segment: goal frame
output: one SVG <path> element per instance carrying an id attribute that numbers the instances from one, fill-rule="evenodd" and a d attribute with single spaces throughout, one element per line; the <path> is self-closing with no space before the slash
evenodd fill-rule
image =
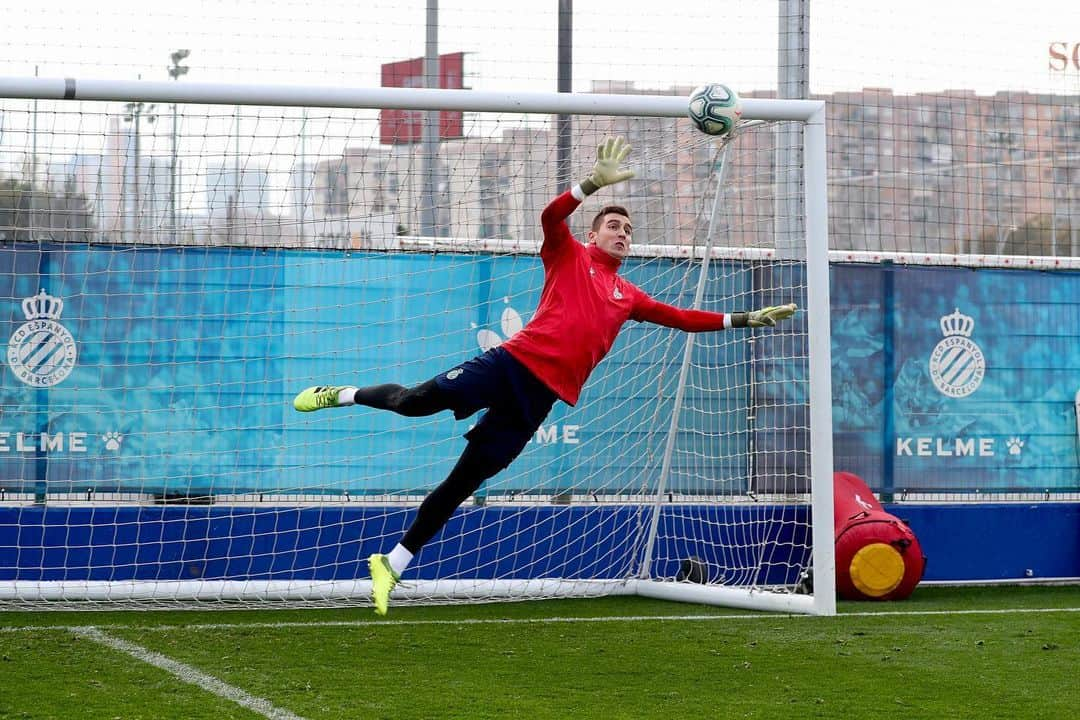
<path id="1" fill-rule="evenodd" d="M 836 613 L 833 517 L 831 380 L 825 105 L 824 101 L 743 98 L 743 120 L 794 121 L 803 123 L 806 279 L 809 358 L 809 428 L 814 592 L 806 595 L 653 580 L 646 576 L 617 581 L 617 586 L 604 589 L 602 594 L 634 594 L 661 599 L 775 611 L 831 615 Z M 179 103 L 222 105 L 311 107 L 349 109 L 448 110 L 452 111 L 685 118 L 687 101 L 682 96 L 511 92 L 401 88 L 350 88 L 286 85 L 254 85 L 50 78 L 0 77 L 0 97 L 7 99 Z M 220 599 L 235 593 L 254 594 L 266 599 L 323 600 L 368 594 L 369 581 L 316 581 L 94 582 L 88 581 L 0 582 L 0 600 L 61 600 Z M 530 597 L 530 586 L 538 584 L 549 597 L 560 584 L 577 594 L 591 595 L 592 580 L 484 581 L 483 586 L 496 597 Z M 411 583 L 405 592 L 427 597 L 447 593 L 476 599 L 478 588 L 467 581 Z M 649 568 L 649 557 L 644 557 L 642 567 Z"/>

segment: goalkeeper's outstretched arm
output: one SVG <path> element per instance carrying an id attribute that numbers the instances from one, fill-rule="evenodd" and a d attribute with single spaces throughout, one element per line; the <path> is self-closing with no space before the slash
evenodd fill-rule
<path id="1" fill-rule="evenodd" d="M 714 331 L 731 328 L 745 328 L 774 327 L 778 321 L 790 318 L 798 308 L 795 304 L 768 307 L 748 312 L 720 313 L 706 311 L 683 309 L 662 303 L 646 296 L 635 306 L 632 316 L 635 320 L 649 322 L 690 332 Z"/>

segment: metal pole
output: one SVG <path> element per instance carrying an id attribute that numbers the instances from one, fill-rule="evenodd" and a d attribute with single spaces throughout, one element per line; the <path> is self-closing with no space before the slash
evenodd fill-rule
<path id="1" fill-rule="evenodd" d="M 33 204 L 34 188 L 37 176 L 37 149 L 38 127 L 37 123 L 38 119 L 38 100 L 33 101 L 33 111 L 32 116 L 33 120 L 32 141 L 30 164 L 30 175 L 29 182 L 31 194 L 31 201 L 30 214 L 31 220 L 30 225 L 31 235 L 30 240 L 34 240 Z M 35 64 L 35 77 L 38 77 L 39 67 Z"/>
<path id="2" fill-rule="evenodd" d="M 558 15 L 558 68 L 557 89 L 559 93 L 572 93 L 572 42 L 573 8 L 572 0 L 560 0 Z M 572 122 L 571 115 L 560 113 L 557 117 L 557 155 L 556 186 L 560 191 L 570 188 L 571 164 L 571 144 Z"/>
<path id="3" fill-rule="evenodd" d="M 312 182 L 309 178 L 306 156 L 306 136 L 308 116 L 307 108 L 303 108 L 302 113 L 300 136 L 300 173 L 298 193 L 299 197 L 299 204 L 298 213 L 299 223 L 300 245 L 304 246 L 306 238 L 305 224 L 306 220 L 306 209 L 309 199 Z"/>
<path id="4" fill-rule="evenodd" d="M 234 171 L 234 187 L 230 204 L 227 209 L 226 216 L 227 226 L 226 230 L 227 244 L 231 246 L 234 240 L 234 227 L 237 223 L 240 203 L 240 189 L 241 185 L 240 174 L 240 105 L 235 105 L 235 121 L 234 128 L 235 138 Z"/>
<path id="5" fill-rule="evenodd" d="M 35 448 L 35 470 L 34 505 L 43 506 L 47 503 L 49 458 L 41 440 L 49 428 L 49 401 L 50 393 L 45 389 L 38 388 L 35 393 L 35 403 L 37 410 L 36 422 L 38 433 L 38 442 Z M 31 243 L 36 241 L 36 190 L 37 164 L 38 112 L 38 100 L 33 102 L 33 123 L 29 186 L 29 230 Z M 49 253 L 39 247 L 38 283 L 42 286 L 49 273 Z M 39 67 L 35 64 L 35 77 L 38 77 Z"/>
<path id="6" fill-rule="evenodd" d="M 646 579 L 651 578 L 651 566 L 662 505 L 663 495 L 666 491 L 678 429 L 679 417 L 685 394 L 686 383 L 693 351 L 695 334 L 688 333 L 684 350 L 662 463 L 655 497 L 653 514 L 639 573 L 639 578 Z M 714 229 L 719 206 L 729 144 L 725 143 L 720 152 L 719 165 L 715 174 L 715 193 L 707 230 L 706 244 L 692 308 L 700 309 L 708 279 L 710 260 L 714 243 Z"/>
<path id="7" fill-rule="evenodd" d="M 804 251 L 800 236 L 800 220 L 803 216 L 800 169 L 803 165 L 802 128 L 789 124 L 778 126 L 776 136 L 776 170 L 777 180 L 774 211 L 775 248 L 779 259 L 804 257 Z M 791 99 L 809 99 L 809 0 L 779 0 L 778 57 L 778 98 Z"/>
<path id="8" fill-rule="evenodd" d="M 142 113 L 148 112 L 147 122 L 153 123 L 157 117 L 153 114 L 155 104 L 146 105 L 140 100 L 134 100 L 125 106 L 127 114 L 123 120 L 132 122 L 134 135 L 133 140 L 134 169 L 133 180 L 134 197 L 132 211 L 133 219 L 132 226 L 134 230 L 134 241 L 138 242 L 140 238 L 142 222 L 140 212 L 141 207 L 139 178 L 140 166 L 140 124 Z M 125 159 L 124 168 L 124 173 L 126 176 L 127 164 Z"/>
<path id="9" fill-rule="evenodd" d="M 177 129 L 178 122 L 177 117 L 177 104 L 173 102 L 172 109 L 172 128 L 171 147 L 172 159 L 170 177 L 170 218 L 171 238 L 173 245 L 177 244 L 178 239 L 177 234 Z"/>
<path id="10" fill-rule="evenodd" d="M 178 152 L 177 148 L 178 124 L 178 105 L 175 101 L 172 105 L 172 156 L 170 184 L 170 222 L 172 241 L 174 245 L 178 243 L 177 211 L 178 197 Z M 189 67 L 179 63 L 191 53 L 186 48 L 172 52 L 170 56 L 172 64 L 167 70 L 174 81 L 178 81 L 180 76 L 188 73 Z"/>
<path id="11" fill-rule="evenodd" d="M 134 163 L 134 177 L 133 181 L 134 195 L 133 209 L 134 241 L 138 243 L 141 235 L 140 194 L 139 174 L 140 168 L 140 118 L 142 110 L 142 103 L 136 103 L 133 109 L 133 118 L 134 136 L 133 141 Z"/>
<path id="12" fill-rule="evenodd" d="M 438 111 L 428 110 L 423 113 L 421 153 L 422 153 L 423 183 L 421 218 L 421 235 L 431 238 L 437 234 L 436 194 L 439 182 L 437 167 L 440 129 L 439 125 L 440 115 Z M 430 89 L 439 88 L 438 27 L 438 0 L 427 0 L 426 15 L 426 31 L 425 54 L 423 64 L 424 87 Z"/>

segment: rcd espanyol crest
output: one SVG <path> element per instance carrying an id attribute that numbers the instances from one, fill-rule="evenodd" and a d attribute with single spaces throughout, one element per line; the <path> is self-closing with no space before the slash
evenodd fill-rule
<path id="1" fill-rule="evenodd" d="M 69 331 L 58 322 L 63 310 L 64 301 L 41 290 L 37 295 L 26 298 L 22 301 L 22 308 L 27 320 L 15 330 L 9 341 L 7 356 L 8 363 L 18 379 L 32 387 L 48 387 L 58 384 L 68 377 L 75 365 L 77 354 L 75 340 Z"/>
<path id="2" fill-rule="evenodd" d="M 954 313 L 940 318 L 940 327 L 945 336 L 933 349 L 929 362 L 929 370 L 933 383 L 941 393 L 956 398 L 966 397 L 976 391 L 984 378 L 986 368 L 984 354 L 977 344 L 970 339 L 974 326 L 973 318 L 962 314 L 957 308 Z"/>

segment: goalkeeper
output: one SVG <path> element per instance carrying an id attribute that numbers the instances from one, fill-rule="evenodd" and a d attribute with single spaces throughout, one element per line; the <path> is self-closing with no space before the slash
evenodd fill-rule
<path id="1" fill-rule="evenodd" d="M 795 304 L 728 314 L 678 308 L 656 301 L 617 273 L 631 246 L 632 228 L 627 209 L 616 205 L 605 206 L 593 218 L 586 246 L 574 239 L 565 221 L 584 199 L 600 188 L 629 179 L 634 173 L 623 165 L 631 149 L 621 138 L 606 138 L 599 147 L 593 171 L 575 187 L 554 199 L 540 215 L 544 238 L 540 252 L 545 278 L 539 305 L 529 324 L 502 344 L 413 388 L 390 384 L 365 387 L 319 386 L 306 389 L 294 398 L 294 409 L 303 412 L 357 404 L 390 411 L 406 416 L 424 416 L 450 409 L 459 420 L 486 408 L 478 423 L 464 435 L 468 444 L 446 479 L 426 497 L 401 541 L 387 554 L 373 554 L 369 559 L 374 607 L 377 614 L 385 616 L 391 592 L 417 552 L 444 527 L 454 511 L 488 479 L 509 465 L 520 454 L 558 400 L 574 405 L 588 376 L 610 349 L 626 320 L 654 323 L 691 332 L 772 326 L 796 312 Z"/>

